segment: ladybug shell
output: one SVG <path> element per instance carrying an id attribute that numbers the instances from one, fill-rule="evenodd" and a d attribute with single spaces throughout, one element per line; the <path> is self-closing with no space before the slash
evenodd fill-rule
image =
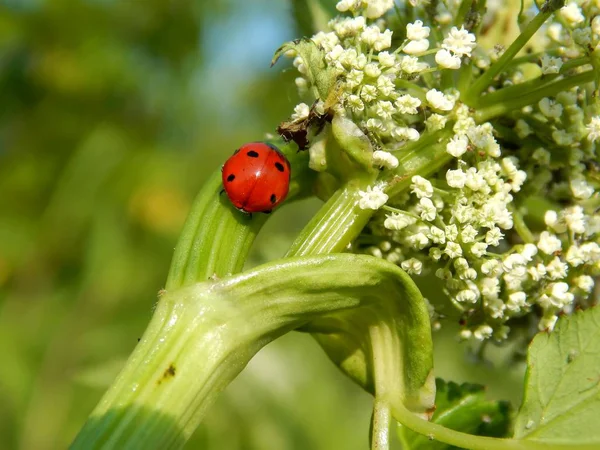
<path id="1" fill-rule="evenodd" d="M 289 189 L 290 175 L 290 165 L 287 159 L 275 146 L 261 142 L 255 142 L 244 145 L 227 160 L 222 169 L 222 180 L 225 192 L 234 206 L 245 213 L 263 212 L 269 212 L 286 198 Z"/>

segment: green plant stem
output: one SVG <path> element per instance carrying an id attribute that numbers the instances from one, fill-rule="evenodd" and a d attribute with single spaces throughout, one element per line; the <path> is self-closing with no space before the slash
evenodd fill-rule
<path id="1" fill-rule="evenodd" d="M 180 449 L 198 425 L 215 398 L 237 375 L 260 348 L 279 336 L 320 316 L 342 311 L 347 313 L 357 310 L 353 320 L 368 329 L 378 324 L 377 311 L 383 308 L 406 335 L 415 329 L 415 319 L 419 318 L 421 333 L 429 330 L 427 310 L 417 288 L 408 275 L 391 263 L 365 255 L 342 254 L 275 261 L 239 275 L 173 290 L 161 297 L 151 322 L 124 369 L 102 399 L 73 443 L 71 449 Z M 418 356 L 418 347 L 405 349 L 401 353 L 410 359 Z M 401 372 L 404 358 L 396 358 L 387 362 Z M 410 339 L 403 346 L 420 346 L 420 339 Z"/>
<path id="2" fill-rule="evenodd" d="M 510 210 L 512 214 L 514 226 L 515 230 L 521 239 L 526 243 L 534 243 L 535 240 L 533 234 L 530 230 L 525 221 L 522 214 L 515 208 L 511 206 Z"/>
<path id="3" fill-rule="evenodd" d="M 559 92 L 566 91 L 573 87 L 582 85 L 593 81 L 596 75 L 592 69 L 574 76 L 550 83 L 542 87 L 531 92 L 521 92 L 520 96 L 505 99 L 489 106 L 480 109 L 476 111 L 475 116 L 477 122 L 481 123 L 510 112 L 535 103 L 546 97 L 555 95 Z"/>
<path id="4" fill-rule="evenodd" d="M 331 253 L 343 251 L 349 243 L 353 241 L 364 228 L 374 213 L 374 210 L 362 210 L 358 206 L 360 188 L 366 189 L 366 184 L 349 183 L 335 193 L 318 212 L 301 232 L 288 251 L 286 257 Z"/>
<path id="5" fill-rule="evenodd" d="M 555 444 L 538 441 L 522 439 L 506 439 L 478 436 L 453 430 L 438 424 L 427 421 L 419 417 L 408 410 L 400 403 L 397 402 L 392 405 L 393 417 L 404 426 L 416 432 L 427 436 L 432 440 L 437 440 L 457 447 L 475 450 L 593 450 L 597 449 L 597 445 L 592 444 L 588 445 L 584 444 L 580 445 L 567 445 Z"/>
<path id="6" fill-rule="evenodd" d="M 388 403 L 378 397 L 375 397 L 373 410 L 372 429 L 371 450 L 389 450 L 390 446 L 390 434 L 391 420 L 392 420 L 390 407 Z"/>
<path id="7" fill-rule="evenodd" d="M 462 93 L 461 100 L 469 106 L 476 104 L 478 98 L 484 90 L 490 86 L 494 78 L 508 66 L 522 48 L 526 45 L 529 40 L 542 25 L 552 14 L 553 10 L 548 9 L 537 14 L 535 18 L 531 21 L 517 38 L 495 63 L 476 80 L 469 90 Z"/>

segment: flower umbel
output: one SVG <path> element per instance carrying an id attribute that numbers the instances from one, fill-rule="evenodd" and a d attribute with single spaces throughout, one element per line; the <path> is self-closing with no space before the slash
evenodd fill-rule
<path id="1" fill-rule="evenodd" d="M 437 16 L 432 17 L 424 2 L 412 2 L 416 19 L 400 28 L 393 17 L 393 1 L 344 0 L 337 3 L 337 10 L 346 14 L 330 20 L 329 29 L 311 37 L 334 81 L 335 99 L 329 110 L 352 120 L 371 143 L 375 181 L 359 194 L 358 206 L 375 214 L 361 236 L 373 244 L 353 247 L 398 264 L 413 277 L 437 277 L 449 301 L 464 315 L 462 338 L 505 340 L 515 319 L 535 313 L 540 329 L 552 329 L 558 315 L 593 304 L 591 297 L 600 268 L 599 166 L 596 152 L 600 134 L 600 107 L 593 75 L 593 52 L 600 50 L 600 22 L 594 2 L 569 2 L 545 27 L 546 36 L 537 32 L 529 43 L 543 51 L 512 60 L 503 56 L 504 48 L 479 46 L 477 26 L 453 26 L 455 12 L 439 3 Z M 423 170 L 412 173 L 406 158 L 433 150 L 437 156 Z M 319 80 L 309 74 L 301 55 L 295 55 L 302 86 L 315 87 Z M 293 119 L 307 117 L 308 100 L 295 108 Z M 489 23 L 494 27 L 494 8 L 490 8 Z M 313 100 L 325 101 L 313 88 Z"/>

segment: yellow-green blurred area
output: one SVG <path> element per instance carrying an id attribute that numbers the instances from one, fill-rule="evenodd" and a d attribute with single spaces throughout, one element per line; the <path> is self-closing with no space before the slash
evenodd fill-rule
<path id="1" fill-rule="evenodd" d="M 281 0 L 78 0 L 2 0 L 0 12 L 0 449 L 40 450 L 66 448 L 142 335 L 164 282 L 177 237 L 191 203 L 206 178 L 243 142 L 261 139 L 290 114 L 298 100 L 289 63 L 269 69 L 271 55 L 281 43 L 301 35 L 288 4 Z M 231 449 L 358 449 L 367 448 L 371 398 L 344 378 L 309 337 L 294 332 L 262 351 L 220 399 L 186 448 Z M 251 265 L 279 256 L 319 204 L 314 200 L 284 206 L 269 222 L 252 255 Z M 493 370 L 464 361 L 451 333 L 439 341 L 441 374 L 457 380 L 489 382 Z M 496 397 L 518 398 L 507 383 L 491 390 Z"/>

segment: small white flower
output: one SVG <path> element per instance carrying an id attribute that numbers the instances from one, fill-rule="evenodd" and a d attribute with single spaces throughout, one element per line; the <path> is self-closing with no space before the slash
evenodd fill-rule
<path id="1" fill-rule="evenodd" d="M 367 45 L 372 46 L 380 39 L 381 33 L 380 28 L 375 25 L 367 27 L 362 32 L 360 36 L 360 40 Z"/>
<path id="2" fill-rule="evenodd" d="M 421 261 L 415 258 L 411 258 L 407 260 L 406 260 L 401 263 L 401 268 L 407 272 L 409 274 L 414 274 L 418 275 L 421 274 L 423 265 Z"/>
<path id="3" fill-rule="evenodd" d="M 394 92 L 395 88 L 394 84 L 390 77 L 384 74 L 383 74 L 378 77 L 377 82 L 377 88 L 382 95 L 386 96 L 390 96 Z"/>
<path id="4" fill-rule="evenodd" d="M 498 246 L 500 241 L 504 236 L 500 229 L 497 227 L 493 227 L 493 228 L 489 230 L 486 234 L 485 238 L 485 242 L 489 245 L 496 246 Z"/>
<path id="5" fill-rule="evenodd" d="M 559 73 L 563 63 L 562 59 L 559 57 L 552 57 L 546 54 L 544 54 L 541 59 L 542 69 L 542 74 L 554 74 Z"/>
<path id="6" fill-rule="evenodd" d="M 586 293 L 591 293 L 594 287 L 594 281 L 592 277 L 587 275 L 582 275 L 574 279 L 574 281 L 577 287 Z"/>
<path id="7" fill-rule="evenodd" d="M 567 264 L 563 262 L 556 256 L 546 267 L 547 275 L 553 280 L 557 280 L 565 278 L 567 276 L 568 268 Z"/>
<path id="8" fill-rule="evenodd" d="M 390 52 L 385 51 L 381 52 L 377 55 L 378 59 L 380 65 L 385 68 L 389 68 L 395 66 L 396 62 L 396 58 L 395 55 L 388 53 Z"/>
<path id="9" fill-rule="evenodd" d="M 446 125 L 448 118 L 445 116 L 435 113 L 426 119 L 425 123 L 428 130 L 435 131 L 443 129 Z"/>
<path id="10" fill-rule="evenodd" d="M 585 17 L 576 2 L 571 2 L 566 5 L 560 9 L 560 13 L 563 18 L 571 25 L 576 25 L 585 21 Z"/>
<path id="11" fill-rule="evenodd" d="M 347 74 L 346 81 L 346 86 L 347 86 L 351 89 L 353 89 L 357 87 L 362 83 L 364 76 L 364 72 L 360 70 L 354 69 L 353 69 Z"/>
<path id="12" fill-rule="evenodd" d="M 522 309 L 526 306 L 526 301 L 527 297 L 524 291 L 518 291 L 509 295 L 508 301 L 506 305 L 507 309 L 514 311 L 518 311 Z"/>
<path id="13" fill-rule="evenodd" d="M 419 40 L 411 40 L 403 47 L 402 51 L 407 54 L 412 55 L 417 55 L 423 53 L 428 50 L 430 44 L 427 39 L 421 39 Z"/>
<path id="14" fill-rule="evenodd" d="M 443 41 L 442 48 L 449 50 L 460 56 L 466 56 L 470 57 L 472 51 L 476 46 L 475 42 L 476 38 L 474 34 L 470 33 L 462 26 L 460 30 L 453 26 L 447 37 Z"/>
<path id="15" fill-rule="evenodd" d="M 388 195 L 384 193 L 381 187 L 376 185 L 375 187 L 368 186 L 366 191 L 359 191 L 360 200 L 359 201 L 359 205 L 360 209 L 371 209 L 376 210 L 380 208 L 386 203 L 388 199 Z"/>
<path id="16" fill-rule="evenodd" d="M 336 9 L 341 12 L 352 11 L 357 11 L 360 6 L 362 2 L 361 0 L 340 0 L 336 5 Z"/>
<path id="17" fill-rule="evenodd" d="M 521 266 L 524 266 L 526 263 L 525 259 L 521 255 L 517 253 L 512 253 L 504 258 L 502 262 L 503 271 L 507 272 L 512 271 L 516 269 Z"/>
<path id="18" fill-rule="evenodd" d="M 490 259 L 482 264 L 481 269 L 482 273 L 495 277 L 501 275 L 503 271 L 502 267 L 499 261 L 495 259 Z"/>
<path id="19" fill-rule="evenodd" d="M 576 199 L 580 199 L 582 200 L 589 199 L 594 193 L 594 188 L 588 184 L 586 180 L 583 176 L 578 176 L 580 177 L 575 177 L 570 180 L 570 185 L 571 191 Z"/>
<path id="20" fill-rule="evenodd" d="M 377 118 L 369 118 L 366 123 L 366 127 L 369 131 L 376 132 L 382 132 L 386 130 L 385 124 L 379 119 Z"/>
<path id="21" fill-rule="evenodd" d="M 418 110 L 416 109 L 421 105 L 421 101 L 419 99 L 407 94 L 399 96 L 396 100 L 394 104 L 400 113 L 405 114 L 417 114 Z"/>
<path id="22" fill-rule="evenodd" d="M 391 46 L 392 32 L 391 30 L 386 29 L 379 37 L 375 43 L 373 45 L 374 50 L 378 51 L 378 52 L 390 47 Z"/>
<path id="23" fill-rule="evenodd" d="M 478 232 L 472 225 L 468 224 L 462 229 L 461 234 L 461 239 L 463 243 L 470 243 L 474 241 L 478 233 Z"/>
<path id="24" fill-rule="evenodd" d="M 546 268 L 543 264 L 539 263 L 538 265 L 533 267 L 529 267 L 527 270 L 529 274 L 533 281 L 539 281 L 546 276 Z"/>
<path id="25" fill-rule="evenodd" d="M 441 49 L 436 53 L 435 58 L 436 63 L 442 68 L 455 70 L 461 68 L 461 61 L 460 57 L 452 54 L 449 50 Z"/>
<path id="26" fill-rule="evenodd" d="M 349 109 L 350 109 L 355 113 L 357 113 L 364 110 L 364 104 L 363 102 L 358 95 L 351 94 L 346 97 L 346 103 Z"/>
<path id="27" fill-rule="evenodd" d="M 432 242 L 439 244 L 444 244 L 446 241 L 446 237 L 444 231 L 439 228 L 435 226 L 431 226 L 429 234 L 428 238 L 429 237 L 430 238 Z"/>
<path id="28" fill-rule="evenodd" d="M 473 333 L 473 337 L 477 340 L 482 341 L 491 337 L 493 332 L 493 330 L 491 326 L 484 324 L 485 325 L 480 325 Z"/>
<path id="29" fill-rule="evenodd" d="M 476 303 L 478 298 L 476 293 L 469 289 L 465 289 L 457 293 L 456 298 L 457 301 L 461 303 Z"/>
<path id="30" fill-rule="evenodd" d="M 410 56 L 404 56 L 401 61 L 400 67 L 402 71 L 408 74 L 412 74 L 421 72 L 429 67 L 427 63 L 418 62 L 420 61 L 416 57 Z"/>
<path id="31" fill-rule="evenodd" d="M 416 218 L 412 217 L 405 214 L 395 213 L 391 213 L 393 214 L 387 216 L 384 222 L 384 228 L 395 231 L 401 230 L 406 227 L 415 223 L 416 223 Z"/>
<path id="32" fill-rule="evenodd" d="M 431 247 L 429 251 L 429 255 L 434 261 L 438 261 L 441 259 L 442 255 L 442 251 L 437 247 Z"/>
<path id="33" fill-rule="evenodd" d="M 378 64 L 374 63 L 370 63 L 365 65 L 364 70 L 365 75 L 372 78 L 378 78 L 381 73 L 381 69 L 380 69 Z"/>
<path id="34" fill-rule="evenodd" d="M 467 136 L 463 135 L 454 135 L 448 143 L 447 142 L 446 149 L 447 153 L 457 158 L 461 157 L 467 150 L 469 142 Z"/>
<path id="35" fill-rule="evenodd" d="M 479 257 L 481 257 L 487 254 L 487 249 L 488 245 L 487 244 L 482 242 L 479 242 L 474 244 L 471 248 L 471 252 L 474 256 Z"/>
<path id="36" fill-rule="evenodd" d="M 416 175 L 411 178 L 412 183 L 410 187 L 412 193 L 413 193 L 420 199 L 424 197 L 429 198 L 433 195 L 433 187 L 430 181 L 418 175 Z"/>
<path id="37" fill-rule="evenodd" d="M 562 233 L 566 231 L 566 224 L 563 219 L 559 219 L 558 214 L 552 210 L 547 210 L 544 216 L 544 221 L 547 226 L 553 230 L 558 233 Z"/>
<path id="38" fill-rule="evenodd" d="M 600 141 L 600 116 L 593 116 L 590 121 L 585 127 L 587 132 L 587 139 L 592 142 Z"/>
<path id="39" fill-rule="evenodd" d="M 547 97 L 546 97 L 538 102 L 538 106 L 543 115 L 549 118 L 553 118 L 557 119 L 561 117 L 563 112 L 563 107 L 561 104 L 554 101 Z"/>
<path id="40" fill-rule="evenodd" d="M 376 103 L 374 110 L 375 114 L 384 120 L 389 120 L 395 112 L 394 105 L 389 101 L 385 100 L 381 100 Z"/>
<path id="41" fill-rule="evenodd" d="M 550 295 L 554 303 L 557 307 L 561 308 L 567 304 L 571 303 L 573 301 L 574 297 L 572 293 L 568 292 L 569 288 L 568 284 L 564 282 L 558 282 L 553 284 L 551 288 Z"/>
<path id="42" fill-rule="evenodd" d="M 472 331 L 467 329 L 464 329 L 460 331 L 459 335 L 461 339 L 466 340 L 470 339 L 472 336 Z"/>
<path id="43" fill-rule="evenodd" d="M 407 35 L 407 39 L 411 40 L 415 40 L 424 39 L 428 38 L 430 33 L 430 28 L 426 26 L 423 26 L 423 22 L 421 20 L 417 20 L 413 23 L 409 23 L 406 27 Z"/>
<path id="44" fill-rule="evenodd" d="M 444 252 L 447 255 L 451 258 L 456 258 L 462 256 L 462 249 L 460 245 L 454 242 L 448 242 L 446 245 Z"/>
<path id="45" fill-rule="evenodd" d="M 446 174 L 446 178 L 447 184 L 451 187 L 461 189 L 464 187 L 466 180 L 466 174 L 460 168 L 455 170 L 448 170 Z"/>
<path id="46" fill-rule="evenodd" d="M 455 104 L 455 100 L 445 95 L 441 92 L 435 89 L 431 89 L 426 93 L 426 98 L 430 105 L 435 109 L 443 111 L 449 111 L 453 109 Z"/>
<path id="47" fill-rule="evenodd" d="M 521 252 L 520 253 L 523 258 L 528 262 L 532 261 L 534 256 L 538 253 L 538 249 L 537 248 L 534 244 L 528 243 L 529 244 L 525 244 Z"/>
<path id="48" fill-rule="evenodd" d="M 408 237 L 407 240 L 411 246 L 417 250 L 421 250 L 429 245 L 429 240 L 425 234 L 421 232 Z"/>
<path id="49" fill-rule="evenodd" d="M 360 92 L 360 96 L 362 100 L 366 102 L 370 102 L 374 100 L 377 96 L 378 92 L 376 87 L 372 85 L 368 84 L 364 85 L 363 85 Z"/>
<path id="50" fill-rule="evenodd" d="M 398 165 L 398 160 L 395 156 L 388 152 L 380 150 L 378 150 L 373 153 L 373 161 L 375 165 L 386 168 L 391 169 L 395 169 Z"/>
<path id="51" fill-rule="evenodd" d="M 565 209 L 564 212 L 564 217 L 567 227 L 572 231 L 577 234 L 581 234 L 585 233 L 585 228 L 586 224 L 585 215 L 583 214 L 583 210 L 581 206 L 576 205 Z"/>
<path id="52" fill-rule="evenodd" d="M 421 210 L 421 215 L 420 213 L 421 218 L 425 221 L 431 221 L 435 220 L 436 215 L 437 211 L 431 200 L 426 197 L 421 198 L 419 203 Z"/>
<path id="53" fill-rule="evenodd" d="M 397 127 L 392 130 L 391 134 L 394 139 L 401 141 L 415 141 L 419 139 L 420 135 L 418 131 L 414 128 L 402 127 Z"/>
<path id="54" fill-rule="evenodd" d="M 540 235 L 540 237 L 537 246 L 542 252 L 548 255 L 552 255 L 556 252 L 561 251 L 562 247 L 562 243 L 559 238 L 555 235 L 544 230 Z"/>
<path id="55" fill-rule="evenodd" d="M 369 0 L 366 4 L 365 14 L 367 18 L 372 19 L 376 19 L 384 15 L 388 11 L 393 8 L 394 4 L 394 0 Z"/>
<path id="56" fill-rule="evenodd" d="M 571 245 L 569 248 L 565 257 L 566 261 L 572 266 L 577 267 L 585 263 L 585 257 L 584 253 L 581 248 L 577 245 Z"/>
<path id="57" fill-rule="evenodd" d="M 444 231 L 447 239 L 451 241 L 455 241 L 457 239 L 458 235 L 458 229 L 456 225 L 454 225 L 456 224 L 446 225 Z"/>
<path id="58" fill-rule="evenodd" d="M 300 103 L 294 108 L 294 112 L 291 117 L 293 121 L 299 121 L 304 119 L 308 117 L 310 112 L 310 108 L 307 104 L 303 103 Z"/>
<path id="59" fill-rule="evenodd" d="M 483 296 L 489 299 L 494 299 L 498 298 L 498 295 L 500 291 L 500 283 L 498 278 L 494 278 L 486 277 L 481 282 L 480 291 Z"/>

